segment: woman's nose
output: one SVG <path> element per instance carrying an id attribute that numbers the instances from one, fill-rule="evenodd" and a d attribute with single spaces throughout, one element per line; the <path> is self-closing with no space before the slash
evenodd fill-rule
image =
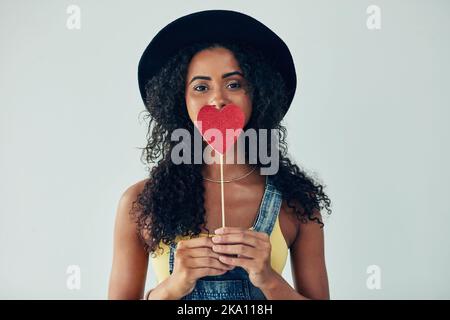
<path id="1" fill-rule="evenodd" d="M 221 93 L 217 93 L 213 100 L 209 103 L 212 105 L 214 105 L 217 109 L 221 109 L 222 108 L 226 105 L 230 103 L 230 100 L 225 96 Z"/>

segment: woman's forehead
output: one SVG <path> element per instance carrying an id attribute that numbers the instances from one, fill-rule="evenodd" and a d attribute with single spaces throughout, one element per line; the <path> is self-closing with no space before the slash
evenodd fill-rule
<path id="1" fill-rule="evenodd" d="M 204 75 L 211 74 L 221 74 L 237 70 L 241 71 L 240 70 L 239 64 L 234 55 L 233 52 L 225 48 L 220 47 L 218 48 L 211 48 L 205 49 L 195 54 L 191 60 L 189 64 L 188 75 L 192 75 L 194 73 L 203 73 Z"/>

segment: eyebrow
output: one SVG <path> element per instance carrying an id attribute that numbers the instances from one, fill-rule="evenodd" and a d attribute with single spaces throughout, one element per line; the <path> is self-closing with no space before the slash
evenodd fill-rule
<path id="1" fill-rule="evenodd" d="M 240 72 L 238 71 L 234 71 L 232 72 L 226 73 L 222 75 L 222 79 L 229 77 L 233 75 L 239 75 L 243 77 L 245 76 Z M 190 85 L 194 80 L 198 79 L 207 80 L 211 80 L 211 77 L 205 76 L 194 76 L 189 83 Z"/>

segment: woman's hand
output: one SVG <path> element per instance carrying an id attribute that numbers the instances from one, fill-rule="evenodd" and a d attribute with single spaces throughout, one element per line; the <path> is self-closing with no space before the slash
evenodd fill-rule
<path id="1" fill-rule="evenodd" d="M 250 280 L 254 286 L 261 288 L 270 283 L 276 277 L 276 273 L 271 266 L 271 245 L 269 235 L 263 232 L 259 232 L 238 227 L 226 227 L 215 230 L 216 235 L 212 239 L 214 243 L 212 250 L 217 253 L 220 253 L 219 260 L 229 265 L 236 266 L 240 266 L 248 272 Z M 228 255 L 237 255 L 235 258 Z"/>
<path id="2" fill-rule="evenodd" d="M 213 244 L 210 237 L 198 237 L 179 241 L 174 256 L 174 268 L 170 277 L 169 286 L 168 286 L 173 295 L 181 298 L 193 291 L 197 280 L 198 279 L 203 277 L 223 274 L 234 267 L 219 261 L 219 254 L 212 251 Z"/>

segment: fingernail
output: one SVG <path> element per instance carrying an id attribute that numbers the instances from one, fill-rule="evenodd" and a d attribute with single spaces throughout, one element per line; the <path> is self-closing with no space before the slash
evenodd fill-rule
<path id="1" fill-rule="evenodd" d="M 212 236 L 212 241 L 215 242 L 220 242 L 221 238 L 220 236 L 214 236 L 213 238 Z"/>
<path id="2" fill-rule="evenodd" d="M 224 232 L 223 228 L 219 228 L 215 230 L 215 233 L 218 234 L 223 234 L 223 230 Z"/>

